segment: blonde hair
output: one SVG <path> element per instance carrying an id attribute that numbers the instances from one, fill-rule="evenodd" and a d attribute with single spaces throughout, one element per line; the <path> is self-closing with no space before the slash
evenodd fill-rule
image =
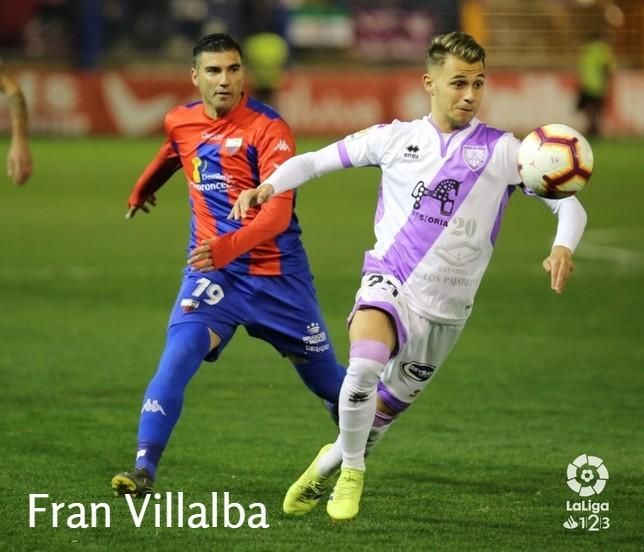
<path id="1" fill-rule="evenodd" d="M 426 51 L 425 62 L 428 68 L 442 66 L 449 55 L 457 57 L 468 63 L 482 62 L 484 67 L 486 54 L 484 48 L 476 42 L 472 36 L 463 32 L 450 32 L 435 36 Z"/>

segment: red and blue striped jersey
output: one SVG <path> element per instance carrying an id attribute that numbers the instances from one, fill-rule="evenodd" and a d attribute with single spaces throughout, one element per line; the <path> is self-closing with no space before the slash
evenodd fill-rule
<path id="1" fill-rule="evenodd" d="M 202 240 L 214 238 L 212 248 L 215 267 L 255 275 L 277 275 L 308 270 L 308 263 L 300 238 L 301 230 L 293 211 L 294 193 L 288 192 L 275 197 L 259 208 L 251 209 L 247 218 L 240 221 L 227 219 L 232 206 L 242 190 L 256 187 L 263 181 L 283 162 L 294 154 L 295 145 L 291 130 L 276 112 L 263 103 L 244 95 L 238 105 L 222 118 L 213 119 L 205 114 L 202 100 L 176 107 L 167 113 L 164 123 L 167 138 L 154 160 L 150 163 L 137 182 L 129 200 L 129 205 L 142 205 L 146 199 L 165 183 L 176 170 L 182 168 L 187 180 L 192 216 L 188 251 L 200 244 Z"/>

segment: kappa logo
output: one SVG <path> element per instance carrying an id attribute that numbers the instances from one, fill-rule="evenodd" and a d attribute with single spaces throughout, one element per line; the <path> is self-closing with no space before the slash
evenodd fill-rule
<path id="1" fill-rule="evenodd" d="M 291 151 L 290 147 L 284 139 L 280 139 L 274 149 L 276 151 Z"/>
<path id="2" fill-rule="evenodd" d="M 155 398 L 154 400 L 147 398 L 142 408 L 141 413 L 146 412 L 156 413 L 160 412 L 163 416 L 167 416 L 163 408 Z"/>
<path id="3" fill-rule="evenodd" d="M 146 455 L 147 451 L 147 449 L 141 449 L 137 452 L 136 459 L 137 460 L 138 460 Z"/>

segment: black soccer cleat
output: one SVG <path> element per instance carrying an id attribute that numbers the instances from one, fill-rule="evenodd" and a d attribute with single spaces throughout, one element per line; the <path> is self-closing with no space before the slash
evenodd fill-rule
<path id="1" fill-rule="evenodd" d="M 137 497 L 141 497 L 152 492 L 154 482 L 147 469 L 136 469 L 131 472 L 121 472 L 115 475 L 110 482 L 115 495 L 120 496 L 128 494 L 133 495 Z"/>

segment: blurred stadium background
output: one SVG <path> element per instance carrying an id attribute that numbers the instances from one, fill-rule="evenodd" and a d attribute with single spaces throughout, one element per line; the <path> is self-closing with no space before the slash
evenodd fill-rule
<path id="1" fill-rule="evenodd" d="M 575 68 L 580 46 L 591 31 L 603 30 L 614 47 L 619 64 L 603 127 L 609 135 L 644 134 L 644 74 L 644 3 L 640 0 L 266 0 L 262 1 L 240 0 L 20 0 L 0 3 L 0 55 L 17 69 L 31 108 L 34 134 L 77 135 L 99 134 L 146 135 L 159 132 L 162 115 L 169 106 L 195 96 L 185 72 L 194 38 L 213 31 L 226 31 L 243 40 L 255 32 L 269 30 L 284 36 L 290 47 L 289 68 L 276 103 L 298 136 L 337 135 L 392 118 L 414 118 L 427 112 L 426 98 L 418 84 L 424 49 L 434 33 L 458 28 L 472 33 L 489 51 L 490 85 L 481 116 L 499 126 L 523 133 L 544 122 L 560 122 L 584 128 L 576 109 Z M 7 111 L 0 106 L 0 128 L 7 128 Z"/>
<path id="2" fill-rule="evenodd" d="M 0 2 L 0 55 L 18 73 L 30 107 L 35 174 L 22 190 L 0 176 L 0 379 L 3 384 L 0 550 L 390 550 L 642 550 L 644 498 L 643 312 L 644 226 L 642 219 L 644 160 L 644 2 L 632 0 L 399 0 L 261 2 L 237 0 L 7 0 Z M 332 526 L 322 510 L 297 521 L 281 515 L 282 494 L 322 443 L 335 437 L 335 429 L 321 406 L 272 348 L 240 331 L 218 363 L 203 366 L 187 393 L 184 413 L 161 465 L 159 491 L 184 491 L 190 501 L 205 502 L 211 491 L 228 491 L 240 504 L 265 503 L 271 529 L 156 529 L 149 520 L 136 530 L 122 502 L 109 496 L 109 479 L 132 462 L 140 398 L 161 352 L 167 318 L 184 265 L 189 216 L 182 174 L 161 190 L 155 213 L 125 222 L 126 198 L 138 174 L 160 146 L 162 114 L 173 105 L 195 97 L 188 76 L 192 42 L 204 33 L 226 29 L 242 39 L 267 25 L 286 36 L 291 48 L 288 69 L 276 103 L 297 134 L 299 152 L 321 147 L 329 139 L 374 123 L 423 114 L 428 109 L 420 84 L 424 48 L 434 33 L 459 28 L 473 32 L 489 50 L 489 82 L 482 118 L 520 134 L 549 121 L 583 127 L 575 108 L 575 63 L 586 33 L 600 28 L 610 35 L 619 63 L 605 121 L 605 137 L 593 141 L 597 169 L 581 198 L 589 214 L 588 231 L 576 254 L 577 269 L 565 295 L 552 294 L 539 264 L 553 238 L 553 221 L 548 211 L 516 193 L 465 335 L 436 380 L 372 456 L 362 515 L 354 525 Z M 345 319 L 357 286 L 363 250 L 370 248 L 378 171 L 362 169 L 338 172 L 298 192 L 298 211 L 322 306 L 340 359 L 348 357 Z M 581 453 L 601 455 L 611 475 L 601 499 L 610 502 L 611 528 L 597 533 L 564 529 L 567 501 L 576 498 L 566 485 L 566 465 Z M 52 527 L 46 515 L 34 530 L 27 526 L 27 494 L 42 491 L 58 502 L 110 502 L 112 528 L 78 530 Z M 0 96 L 0 159 L 8 149 L 7 111 Z"/>

